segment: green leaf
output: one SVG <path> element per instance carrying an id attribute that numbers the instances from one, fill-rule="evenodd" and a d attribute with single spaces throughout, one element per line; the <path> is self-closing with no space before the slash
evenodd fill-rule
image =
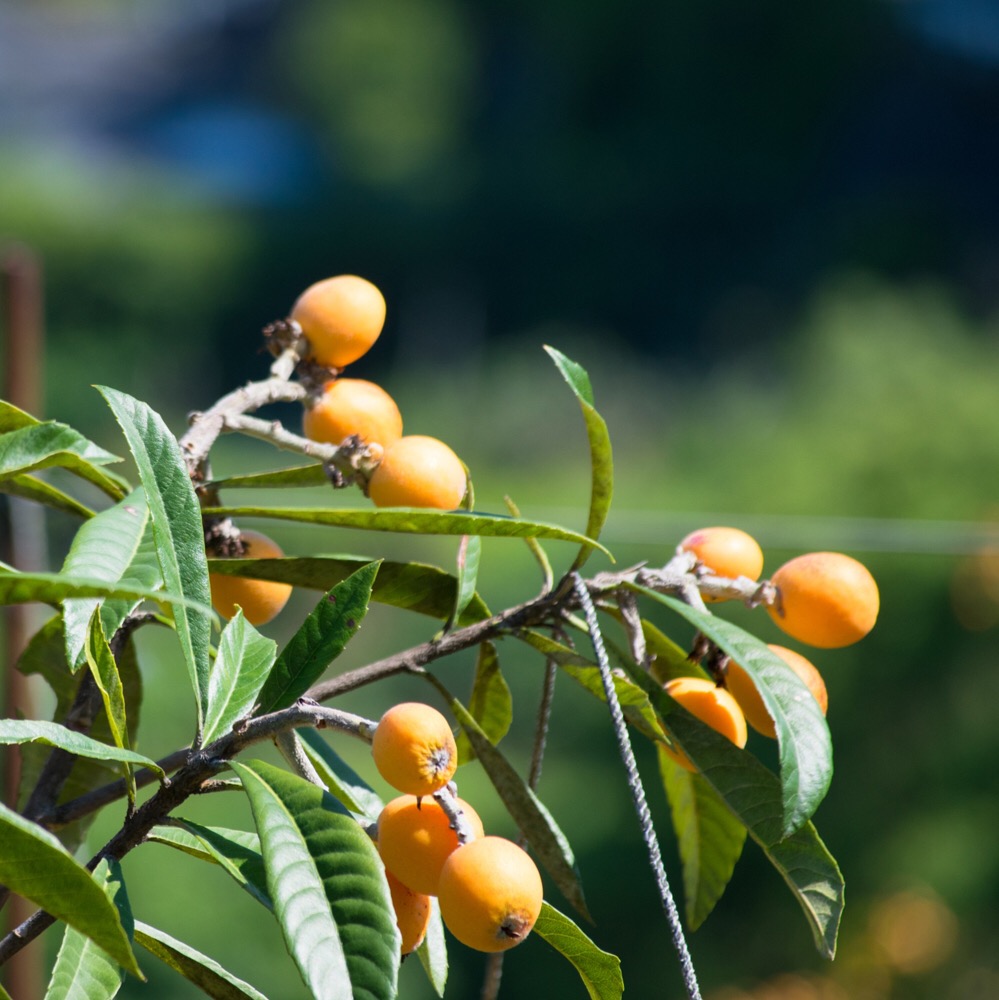
<path id="1" fill-rule="evenodd" d="M 201 510 L 177 442 L 159 415 L 141 401 L 108 387 L 99 387 L 122 429 L 135 460 L 148 501 L 157 553 L 167 592 L 182 594 L 207 609 L 211 603 Z M 209 651 L 212 615 L 184 605 L 174 605 L 174 622 L 196 699 L 199 736 L 202 731 L 210 669 Z"/>
<path id="2" fill-rule="evenodd" d="M 359 628 L 368 608 L 373 582 L 379 569 L 379 563 L 373 562 L 356 571 L 322 598 L 279 656 L 260 694 L 258 714 L 265 714 L 291 705 L 319 678 L 332 661 L 337 658 Z"/>
<path id="3" fill-rule="evenodd" d="M 276 643 L 260 634 L 239 610 L 223 629 L 209 682 L 205 719 L 204 742 L 208 744 L 228 732 L 234 722 L 250 713 L 276 659 Z"/>
<path id="4" fill-rule="evenodd" d="M 86 656 L 90 671 L 100 693 L 114 744 L 120 749 L 129 750 L 125 694 L 115 659 L 103 631 L 99 609 L 95 608 L 87 635 Z M 134 805 L 136 788 L 133 770 L 127 761 L 124 766 L 129 802 Z"/>
<path id="5" fill-rule="evenodd" d="M 457 582 L 455 577 L 434 566 L 424 564 L 382 561 L 371 595 L 373 601 L 420 613 L 443 620 L 452 612 L 457 600 Z M 326 592 L 358 569 L 371 563 L 370 558 L 345 555 L 264 559 L 209 559 L 210 572 L 288 583 L 297 587 L 316 589 Z M 478 595 L 473 596 L 456 624 L 465 625 L 489 617 L 489 610 Z"/>
<path id="6" fill-rule="evenodd" d="M 44 721 L 0 719 L 0 745 L 10 745 L 37 742 L 64 750 L 74 755 L 106 761 L 112 761 L 142 766 L 152 770 L 159 778 L 166 777 L 161 767 L 153 760 L 130 750 L 104 744 L 93 738 L 69 729 L 57 723 Z"/>
<path id="7" fill-rule="evenodd" d="M 62 573 L 70 577 L 79 575 L 113 584 L 121 582 L 137 553 L 147 527 L 149 514 L 143 490 L 139 487 L 119 503 L 95 516 L 79 529 L 63 562 Z M 94 609 L 103 602 L 98 598 L 67 600 L 64 605 L 64 623 L 68 662 L 75 667 L 82 664 L 87 633 Z M 128 582 L 144 586 L 155 586 L 155 579 L 129 580 Z M 125 602 L 130 611 L 137 602 Z"/>
<path id="8" fill-rule="evenodd" d="M 489 537 L 542 537 L 571 542 L 598 549 L 608 555 L 608 551 L 596 541 L 578 533 L 553 525 L 488 513 L 444 512 L 416 508 L 350 509 L 322 508 L 285 508 L 250 506 L 208 508 L 203 512 L 208 516 L 228 516 L 236 519 L 254 517 L 279 519 L 325 526 L 336 526 L 366 530 L 433 535 L 479 535 Z"/>
<path id="9" fill-rule="evenodd" d="M 66 927 L 44 1000 L 109 1000 L 119 992 L 124 976 L 123 970 L 108 954 L 90 939 L 71 927 Z M 134 923 L 119 864 L 111 864 L 104 858 L 94 870 L 93 879 L 104 891 L 117 908 L 129 939 L 133 936 Z"/>
<path id="10" fill-rule="evenodd" d="M 205 485 L 216 490 L 240 488 L 298 488 L 330 486 L 330 479 L 321 463 L 305 465 L 246 475 L 238 475 L 212 480 Z"/>
<path id="11" fill-rule="evenodd" d="M 716 792 L 699 774 L 691 773 L 673 761 L 660 747 L 658 753 L 660 770 L 670 807 L 683 868 L 687 921 L 693 931 L 700 926 L 722 896 L 742 852 L 747 832 L 743 824 L 735 817 Z"/>
<path id="12" fill-rule="evenodd" d="M 162 931 L 138 921 L 135 928 L 135 941 L 215 1000 L 268 1000 L 265 996 L 248 984 L 229 973 L 213 960 Z"/>
<path id="13" fill-rule="evenodd" d="M 120 598 L 138 600 L 152 600 L 173 605 L 179 608 L 185 607 L 194 612 L 201 611 L 207 615 L 211 614 L 210 608 L 178 594 L 137 585 L 124 581 L 113 583 L 81 577 L 74 577 L 53 573 L 11 573 L 0 570 L 0 605 L 38 602 L 56 605 L 66 599 L 79 598 Z"/>
<path id="14" fill-rule="evenodd" d="M 92 483 L 116 500 L 124 496 L 120 481 L 108 475 L 100 466 L 121 461 L 121 459 L 99 447 L 68 426 L 54 421 L 41 422 L 28 418 L 33 422 L 0 434 L 0 480 L 52 467 L 64 468 Z"/>
<path id="15" fill-rule="evenodd" d="M 592 390 L 588 374 L 579 364 L 569 359 L 554 348 L 546 345 L 545 349 L 578 399 L 585 421 L 591 456 L 591 495 L 586 534 L 590 540 L 599 538 L 610 508 L 613 490 L 613 466 L 611 445 L 606 423 L 595 408 Z M 592 552 L 592 546 L 582 546 L 570 570 L 579 570 Z"/>
<path id="16" fill-rule="evenodd" d="M 296 731 L 302 742 L 305 752 L 329 790 L 348 810 L 370 823 L 376 823 L 384 803 L 379 795 L 340 757 L 319 732 L 311 728 L 303 728 Z"/>
<path id="17" fill-rule="evenodd" d="M 765 766 L 689 713 L 649 681 L 648 693 L 671 738 L 675 738 L 698 767 L 704 778 L 745 826 L 783 878 L 801 907 L 813 934 L 817 949 L 827 958 L 834 957 L 839 924 L 842 915 L 844 884 L 840 871 L 811 823 L 807 823 L 787 838 L 784 833 L 784 806 L 780 782 Z"/>
<path id="18" fill-rule="evenodd" d="M 592 1000 L 619 1000 L 624 990 L 619 958 L 598 948 L 594 943 L 573 921 L 545 901 L 533 931 L 572 963 L 579 974 Z"/>
<path id="19" fill-rule="evenodd" d="M 66 493 L 35 476 L 24 474 L 0 480 L 0 492 L 20 497 L 27 500 L 39 503 L 75 516 L 89 518 L 94 516 L 94 511 Z"/>
<path id="20" fill-rule="evenodd" d="M 39 906 L 57 919 L 62 920 L 93 941 L 129 972 L 142 979 L 118 910 L 86 868 L 77 863 L 53 835 L 0 804 L 0 842 L 4 843 L 0 856 L 0 883 Z"/>
<path id="21" fill-rule="evenodd" d="M 396 995 L 400 940 L 383 867 L 373 842 L 330 794 L 300 778 L 259 761 L 251 764 L 231 763 L 245 787 L 261 842 L 269 892 L 288 948 L 315 1000 L 386 1000 Z"/>
<path id="22" fill-rule="evenodd" d="M 501 671 L 495 643 L 485 642 L 480 645 L 468 709 L 490 742 L 496 746 L 509 729 L 512 721 L 512 696 L 508 685 Z M 460 765 L 475 759 L 475 752 L 467 736 L 461 731 L 456 740 Z"/>
<path id="23" fill-rule="evenodd" d="M 453 713 L 469 740 L 482 766 L 512 818 L 530 844 L 537 858 L 549 873 L 558 888 L 579 913 L 587 919 L 591 919 L 587 909 L 573 853 L 568 841 L 549 812 L 504 756 L 490 741 L 474 718 L 458 700 L 449 694 L 436 678 L 428 674 L 427 678 L 437 687 L 449 702 Z"/>
<path id="24" fill-rule="evenodd" d="M 695 609 L 676 599 L 637 587 L 640 593 L 653 597 L 685 618 L 740 665 L 754 680 L 775 723 L 779 744 L 780 774 L 784 803 L 784 835 L 792 833 L 812 816 L 829 788 L 833 772 L 831 736 L 821 709 L 802 680 L 760 640 L 731 623 L 706 612 Z"/>
<path id="25" fill-rule="evenodd" d="M 171 825 L 158 825 L 149 832 L 148 840 L 168 846 L 192 856 L 218 865 L 240 886 L 256 900 L 270 910 L 273 906 L 268 892 L 259 836 L 253 832 L 205 826 L 182 818 L 175 817 L 170 820 Z"/>
<path id="26" fill-rule="evenodd" d="M 481 537 L 466 535 L 461 538 L 457 560 L 457 591 L 454 606 L 448 619 L 447 628 L 460 621 L 470 603 L 477 597 L 476 590 L 477 577 L 481 558 Z"/>
<path id="27" fill-rule="evenodd" d="M 430 897 L 431 913 L 424 939 L 416 952 L 430 984 L 437 996 L 444 997 L 448 973 L 448 962 L 446 938 L 437 897 Z"/>

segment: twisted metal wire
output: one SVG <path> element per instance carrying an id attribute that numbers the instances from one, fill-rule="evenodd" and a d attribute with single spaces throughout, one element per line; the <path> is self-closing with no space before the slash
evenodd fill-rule
<path id="1" fill-rule="evenodd" d="M 673 944 L 679 958 L 683 980 L 690 1000 L 702 1000 L 696 975 L 682 927 L 678 910 L 670 888 L 654 827 L 621 707 L 614 688 L 610 665 L 595 608 L 586 585 L 578 573 L 572 573 L 574 590 L 580 602 L 592 641 L 621 756 L 627 773 L 628 783 L 663 906 L 670 928 Z"/>

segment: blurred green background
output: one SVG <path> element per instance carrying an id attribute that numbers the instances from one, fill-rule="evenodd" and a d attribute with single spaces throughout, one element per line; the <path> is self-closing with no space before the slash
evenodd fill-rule
<path id="1" fill-rule="evenodd" d="M 588 486 L 585 438 L 577 407 L 540 347 L 549 342 L 587 367 L 615 446 L 616 500 L 605 538 L 620 564 L 665 558 L 688 529 L 733 522 L 758 536 L 770 571 L 802 549 L 844 549 L 868 562 L 883 589 L 880 625 L 860 647 L 814 656 L 827 680 L 838 771 L 815 822 L 846 875 L 848 901 L 836 963 L 820 961 L 795 904 L 758 850 L 749 845 L 723 902 L 690 942 L 706 995 L 717 1000 L 975 1000 L 999 995 L 999 815 L 996 630 L 999 619 L 999 335 L 999 13 L 990 0 L 848 0 L 825 6 L 715 0 L 689 5 L 607 0 L 216 0 L 6 0 L 0 7 L 0 237 L 38 252 L 46 278 L 45 415 L 74 424 L 113 451 L 123 446 L 91 383 L 106 383 L 150 401 L 181 432 L 185 414 L 267 368 L 258 331 L 317 278 L 358 272 L 381 286 L 390 310 L 384 336 L 351 373 L 379 380 L 398 400 L 409 431 L 445 437 L 473 469 L 479 509 L 499 511 L 509 493 L 526 515 L 583 527 Z M 681 997 L 681 984 L 603 710 L 562 677 L 541 794 L 574 844 L 601 946 L 622 956 L 628 996 Z M 204 867 L 152 844 L 126 859 L 126 874 L 138 916 L 200 947 L 274 998 L 304 995 L 269 917 Z M 191 710 L 168 638 L 148 635 L 143 751 L 157 756 L 189 740 Z M 345 551 L 453 562 L 453 543 L 273 528 L 287 552 Z M 507 959 L 502 996 L 584 995 L 574 971 L 534 939 Z M 534 594 L 539 580 L 526 548 L 487 541 L 480 583 L 492 607 Z M 353 666 L 428 636 L 428 622 L 377 608 L 343 660 Z M 512 648 L 503 652 L 519 718 L 505 746 L 525 763 L 541 664 Z M 264 445 L 223 441 L 216 472 L 281 464 Z M 344 704 L 373 715 L 401 696 L 432 697 L 411 680 L 355 694 Z M 482 962 L 454 947 L 449 997 L 478 996 Z M 461 788 L 499 832 L 513 833 L 475 764 Z M 682 885 L 651 752 L 640 749 L 676 890 Z M 125 997 L 195 996 L 149 958 L 150 987 L 125 984 Z M 51 563 L 58 567 L 74 525 L 51 517 Z M 191 813 L 236 825 L 234 800 L 210 800 Z M 429 997 L 415 960 L 403 968 L 403 997 Z M 285 638 L 310 605 L 302 594 L 271 629 Z M 440 667 L 457 691 L 467 684 L 468 659 Z M 768 619 L 734 614 L 769 641 L 780 641 Z M 681 643 L 690 640 L 682 625 L 659 621 Z M 293 409 L 272 414 L 298 428 Z"/>

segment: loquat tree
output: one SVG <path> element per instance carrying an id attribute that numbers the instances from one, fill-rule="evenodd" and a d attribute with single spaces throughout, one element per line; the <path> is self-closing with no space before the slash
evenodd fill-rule
<path id="1" fill-rule="evenodd" d="M 317 998 L 395 998 L 401 958 L 414 949 L 436 994 L 445 996 L 449 946 L 500 954 L 535 934 L 573 964 L 590 998 L 620 998 L 627 971 L 557 906 L 588 918 L 570 830 L 542 804 L 537 787 L 557 672 L 583 687 L 615 732 L 621 762 L 677 959 L 677 978 L 691 999 L 701 995 L 683 930 L 698 928 L 723 894 L 747 838 L 756 842 L 799 904 L 819 953 L 832 959 L 843 905 L 843 878 L 811 821 L 832 780 L 832 751 L 820 674 L 801 654 L 768 644 L 724 617 L 725 602 L 742 602 L 804 644 L 831 648 L 859 640 L 876 622 L 879 592 L 865 567 L 841 553 L 807 553 L 762 579 L 763 555 L 754 539 L 733 527 L 707 527 L 680 540 L 666 564 L 616 568 L 600 538 L 614 492 L 611 444 L 585 369 L 553 348 L 545 348 L 581 409 L 589 444 L 591 486 L 585 531 L 476 508 L 469 470 L 444 442 L 422 434 L 402 435 L 402 417 L 387 393 L 341 373 L 376 342 L 386 313 L 381 292 L 362 278 L 344 275 L 311 285 L 284 319 L 263 330 L 273 359 L 268 377 L 234 390 L 194 417 L 179 439 L 147 404 L 117 389 L 100 387 L 138 471 L 135 484 L 110 471 L 118 458 L 70 428 L 0 402 L 0 490 L 58 510 L 80 523 L 60 569 L 42 573 L 0 563 L 0 603 L 43 602 L 53 610 L 11 669 L 43 676 L 55 694 L 54 718 L 0 720 L 0 745 L 18 745 L 24 761 L 17 808 L 0 804 L 0 897 L 18 894 L 38 910 L 0 942 L 0 966 L 55 922 L 64 926 L 46 997 L 109 997 L 152 956 L 211 996 L 259 998 L 262 994 L 202 951 L 142 921 L 144 900 L 129 896 L 119 862 L 153 841 L 187 854 L 191 865 L 215 865 L 269 911 L 309 994 Z M 175 634 L 175 675 L 189 687 L 195 722 L 187 744 L 156 760 L 139 753 L 136 633 L 154 624 Z M 306 526 L 454 537 L 455 567 L 341 555 L 286 554 L 265 534 L 239 526 L 251 518 Z M 544 685 L 530 776 L 519 774 L 502 746 L 515 709 L 502 673 L 499 641 L 531 652 Z M 488 609 L 478 590 L 482 537 L 503 537 L 529 545 L 542 579 L 541 592 L 501 611 Z M 360 628 L 373 601 L 427 617 L 425 641 L 351 670 L 328 671 Z M 272 472 L 213 478 L 210 456 L 222 433 L 249 435 L 307 460 Z M 463 764 L 477 758 L 521 835 L 519 844 L 490 833 L 457 791 Z M 425 680 L 430 703 L 389 704 L 377 721 L 338 708 L 341 696 L 403 673 Z M 359 493 L 357 507 L 226 505 L 228 487 L 295 490 L 316 485 Z M 675 903 L 647 803 L 647 784 L 668 801 L 686 889 L 684 922 Z M 191 797 L 225 790 L 249 804 L 254 830 L 204 826 L 184 817 Z M 321 593 L 282 649 L 260 629 L 281 613 L 294 589 Z M 371 744 L 371 770 L 401 794 L 387 803 L 344 762 L 337 743 L 348 738 Z M 434 665 L 465 650 L 478 650 L 477 666 L 462 697 L 444 685 Z M 100 850 L 81 855 L 89 823 L 124 801 L 124 818 Z M 304 435 L 253 414 L 275 401 L 303 404 Z M 96 489 L 107 500 L 95 510 L 45 476 L 55 467 Z M 659 752 L 656 778 L 640 775 L 631 740 L 648 740 Z M 750 725 L 778 742 L 776 772 L 757 759 Z M 252 750 L 273 741 L 286 767 L 255 759 Z M 609 559 L 605 569 L 583 575 L 593 556 Z M 549 542 L 568 548 L 560 562 L 549 557 Z"/>

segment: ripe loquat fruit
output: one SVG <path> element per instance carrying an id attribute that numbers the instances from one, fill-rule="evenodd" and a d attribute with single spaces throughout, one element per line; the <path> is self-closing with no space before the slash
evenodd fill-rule
<path id="1" fill-rule="evenodd" d="M 749 725 L 768 738 L 776 738 L 776 726 L 765 706 L 762 698 L 748 673 L 736 661 L 729 661 L 726 674 L 726 686 L 741 708 Z M 795 651 L 779 645 L 769 644 L 769 649 L 782 658 L 806 685 L 825 715 L 828 704 L 827 690 L 821 674 L 811 661 Z"/>
<path id="2" fill-rule="evenodd" d="M 693 715 L 723 735 L 740 748 L 745 747 L 748 737 L 748 733 L 745 716 L 732 694 L 723 688 L 718 687 L 714 681 L 703 678 L 684 676 L 668 681 L 664 687 L 665 691 Z M 688 771 L 694 772 L 698 769 L 681 750 L 663 745 L 663 750 L 673 760 Z"/>
<path id="3" fill-rule="evenodd" d="M 420 435 L 400 437 L 395 443 L 387 447 L 381 462 L 372 474 L 368 486 L 369 497 L 379 507 L 401 506 L 422 507 L 452 510 L 458 507 L 465 493 L 467 483 L 465 469 L 460 459 L 448 446 L 436 438 Z"/>
<path id="4" fill-rule="evenodd" d="M 386 876 L 396 917 L 396 921 L 402 937 L 401 954 L 406 955 L 411 953 L 419 947 L 425 937 L 431 914 L 431 901 L 428 895 L 414 892 L 393 875 L 387 868 Z"/>
<path id="5" fill-rule="evenodd" d="M 357 379 L 339 378 L 326 383 L 322 396 L 315 404 L 305 410 L 303 416 L 304 436 L 313 441 L 338 445 L 347 437 L 357 434 L 366 444 L 377 443 L 386 448 L 402 436 L 402 418 L 396 403 L 386 391 L 373 382 Z"/>
<path id="6" fill-rule="evenodd" d="M 758 579 L 762 571 L 764 560 L 763 553 L 755 539 L 747 533 L 737 528 L 719 526 L 699 529 L 688 534 L 680 543 L 679 548 L 694 555 L 709 570 L 719 577 L 736 578 L 742 576 L 754 581 Z M 716 602 L 725 598 L 704 594 L 705 601 Z"/>
<path id="7" fill-rule="evenodd" d="M 379 815 L 377 841 L 380 854 L 387 869 L 412 891 L 437 896 L 441 871 L 450 854 L 460 846 L 457 833 L 444 810 L 434 798 L 403 795 L 388 802 Z M 459 798 L 457 802 L 472 830 L 475 839 L 485 834 L 480 817 L 468 803 Z"/>
<path id="8" fill-rule="evenodd" d="M 466 946 L 484 952 L 503 952 L 521 942 L 533 927 L 540 912 L 543 899 L 543 884 L 536 865 L 527 853 L 513 842 L 501 837 L 485 836 L 462 846 L 451 854 L 442 870 L 438 897 L 443 921 L 451 933 Z"/>
<path id="9" fill-rule="evenodd" d="M 245 619 L 256 627 L 272 620 L 285 606 L 292 591 L 292 585 L 276 582 L 218 573 L 209 573 L 212 603 L 217 613 L 228 620 L 236 614 L 237 607 L 241 608 Z M 245 529 L 239 533 L 245 549 L 245 558 L 256 559 L 280 558 L 284 555 L 277 543 L 261 532 Z"/>
<path id="10" fill-rule="evenodd" d="M 324 367 L 341 368 L 363 356 L 376 341 L 383 328 L 386 312 L 385 301 L 379 289 L 369 281 L 353 275 L 340 275 L 316 282 L 303 292 L 293 306 L 289 318 L 298 323 L 309 343 L 310 359 Z"/>
<path id="11" fill-rule="evenodd" d="M 375 728 L 372 741 L 372 756 L 377 769 L 384 779 L 400 792 L 416 796 L 431 795 L 450 781 L 457 767 L 457 750 L 453 734 L 447 719 L 437 710 L 423 703 L 407 702 L 398 704 L 386 711 Z"/>
<path id="12" fill-rule="evenodd" d="M 873 577 L 862 563 L 842 553 L 830 552 L 813 552 L 796 557 L 784 564 L 772 575 L 771 580 L 777 591 L 777 599 L 767 610 L 775 622 L 784 632 L 805 643 L 819 648 L 835 648 L 853 644 L 869 633 L 875 624 L 879 609 L 879 592 Z"/>

